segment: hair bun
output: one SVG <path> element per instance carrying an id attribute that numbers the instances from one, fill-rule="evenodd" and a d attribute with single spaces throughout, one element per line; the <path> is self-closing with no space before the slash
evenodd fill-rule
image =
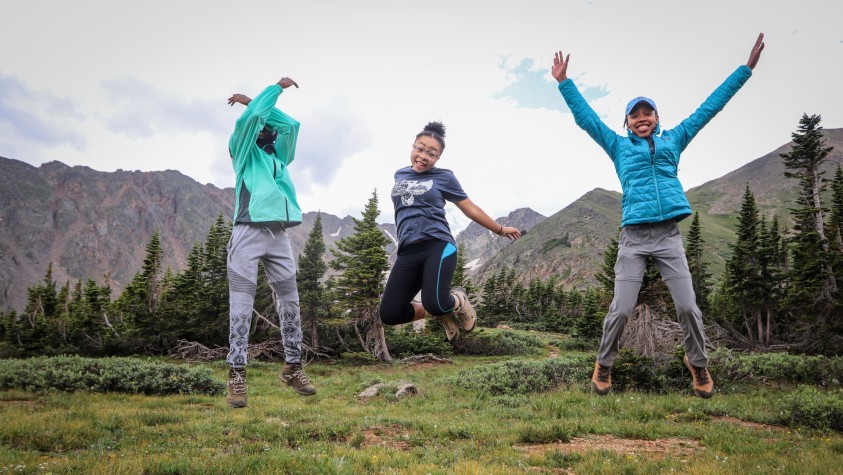
<path id="1" fill-rule="evenodd" d="M 430 122 L 424 127 L 423 132 L 430 132 L 435 134 L 441 137 L 441 138 L 445 138 L 445 125 L 441 122 L 438 121 L 434 122 Z"/>

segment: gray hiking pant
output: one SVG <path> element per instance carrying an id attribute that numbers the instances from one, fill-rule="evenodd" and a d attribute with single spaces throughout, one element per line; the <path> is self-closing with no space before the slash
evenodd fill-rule
<path id="1" fill-rule="evenodd" d="M 259 261 L 263 264 L 271 287 L 276 297 L 276 308 L 279 318 L 286 363 L 298 363 L 301 359 L 301 348 L 302 336 L 299 300 L 296 283 L 296 269 L 289 238 L 281 223 L 256 223 L 254 224 L 235 224 L 228 245 L 228 270 L 230 313 L 230 328 L 228 362 L 232 367 L 241 367 L 247 365 L 247 355 L 249 334 L 256 288 Z"/>
<path id="2" fill-rule="evenodd" d="M 690 273 L 678 224 L 672 220 L 660 222 L 625 226 L 621 231 L 618 246 L 618 257 L 614 268 L 615 276 L 614 297 L 604 322 L 604 328 L 597 359 L 602 366 L 612 366 L 618 352 L 618 342 L 628 318 L 635 308 L 646 268 L 648 257 L 653 257 L 672 296 L 680 326 L 683 332 L 685 352 L 692 364 L 699 367 L 707 367 L 707 357 L 701 311 L 697 306 Z"/>

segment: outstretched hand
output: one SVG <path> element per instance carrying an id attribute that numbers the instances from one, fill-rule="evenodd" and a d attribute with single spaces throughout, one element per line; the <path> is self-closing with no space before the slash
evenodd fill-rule
<path id="1" fill-rule="evenodd" d="M 555 79 L 560 83 L 567 79 L 567 69 L 569 61 L 570 54 L 564 56 L 561 50 L 560 52 L 555 53 L 552 70 L 552 74 Z"/>
<path id="2" fill-rule="evenodd" d="M 750 69 L 754 69 L 757 64 L 765 45 L 763 41 L 764 36 L 763 32 L 760 33 L 754 46 L 751 51 L 747 64 Z"/>
<path id="3" fill-rule="evenodd" d="M 291 86 L 296 86 L 294 87 L 299 88 L 298 84 L 293 80 L 292 79 L 287 77 L 283 77 L 283 78 L 279 80 L 277 84 L 283 88 L 281 89 L 285 89 Z"/>
<path id="4" fill-rule="evenodd" d="M 235 93 L 228 99 L 228 103 L 231 107 L 236 103 L 241 103 L 239 104 L 247 105 L 251 102 L 251 98 L 242 94 Z"/>
<path id="5" fill-rule="evenodd" d="M 512 227 L 502 227 L 501 232 L 500 230 L 499 236 L 506 237 L 511 240 L 516 240 L 522 236 L 522 232 L 518 228 Z"/>

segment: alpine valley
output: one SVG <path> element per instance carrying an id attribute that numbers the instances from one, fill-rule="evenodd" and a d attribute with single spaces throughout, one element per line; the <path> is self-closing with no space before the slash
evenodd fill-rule
<path id="1" fill-rule="evenodd" d="M 177 271 L 185 267 L 191 247 L 204 240 L 210 227 L 221 216 L 228 220 L 232 215 L 234 190 L 203 185 L 177 171 L 142 172 L 134 171 L 98 172 L 87 167 L 51 162 L 35 167 L 18 160 L 0 157 L 0 310 L 24 308 L 28 288 L 41 280 L 51 262 L 54 280 L 60 283 L 91 279 L 112 286 L 114 298 L 142 266 L 146 245 L 154 231 L 159 231 L 166 267 Z M 596 188 L 548 218 L 528 208 L 517 209 L 496 221 L 527 230 L 525 237 L 511 243 L 472 223 L 457 236 L 472 278 L 479 283 L 492 273 L 512 269 L 518 279 L 546 278 L 554 274 L 565 287 L 583 288 L 595 284 L 609 241 L 618 234 L 621 217 L 621 193 Z M 791 150 L 791 142 L 721 177 L 685 192 L 694 210 L 699 212 L 706 259 L 716 280 L 720 277 L 734 237 L 736 218 L 747 185 L 754 195 L 760 212 L 769 219 L 776 215 L 782 225 L 792 226 L 788 208 L 793 207 L 798 182 L 784 176 L 785 169 L 780 154 Z M 321 213 L 324 243 L 331 250 L 337 240 L 354 233 L 354 219 Z M 843 129 L 825 129 L 826 145 L 834 147 L 825 164 L 826 178 L 831 178 L 837 165 L 843 165 Z M 302 224 L 289 229 L 295 256 L 300 255 L 318 212 L 305 212 Z M 394 224 L 382 224 L 381 229 L 394 241 L 396 232 Z M 382 216 L 392 214 L 388 200 L 380 196 Z M 691 220 L 685 219 L 680 227 L 686 234 Z M 394 257 L 395 245 L 389 245 L 387 251 Z M 329 250 L 324 260 L 332 258 Z"/>

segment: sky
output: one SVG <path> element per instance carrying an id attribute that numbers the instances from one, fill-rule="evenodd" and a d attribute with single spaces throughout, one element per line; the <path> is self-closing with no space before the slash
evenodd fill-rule
<path id="1" fill-rule="evenodd" d="M 233 92 L 253 96 L 286 75 L 301 85 L 284 91 L 276 106 L 301 122 L 296 158 L 289 169 L 303 210 L 357 216 L 376 190 L 383 222 L 394 222 L 390 195 L 395 169 L 409 165 L 411 144 L 428 121 L 441 120 L 447 128 L 446 148 L 437 166 L 452 170 L 473 202 L 495 218 L 526 206 L 549 217 L 596 187 L 620 191 L 620 184 L 606 154 L 576 125 L 550 74 L 554 51 L 571 54 L 568 73 L 606 124 L 622 135 L 625 103 L 640 94 L 656 100 L 662 127 L 669 129 L 692 113 L 729 74 L 746 61 L 759 32 L 764 32 L 766 46 L 752 77 L 717 117 L 700 132 L 681 157 L 679 176 L 686 190 L 720 177 L 788 142 L 803 113 L 822 115 L 823 128 L 843 128 L 843 2 L 836 0 L 771 1 L 767 0 L 649 1 L 594 0 L 510 1 L 252 1 L 228 2 L 148 0 L 144 2 L 4 0 L 0 30 L 0 155 L 37 166 L 53 160 L 103 171 L 174 169 L 201 182 L 229 188 L 235 183 L 226 144 L 243 106 L 228 107 L 226 100 Z M 459 231 L 470 222 L 451 204 L 446 207 L 452 230 Z"/>

